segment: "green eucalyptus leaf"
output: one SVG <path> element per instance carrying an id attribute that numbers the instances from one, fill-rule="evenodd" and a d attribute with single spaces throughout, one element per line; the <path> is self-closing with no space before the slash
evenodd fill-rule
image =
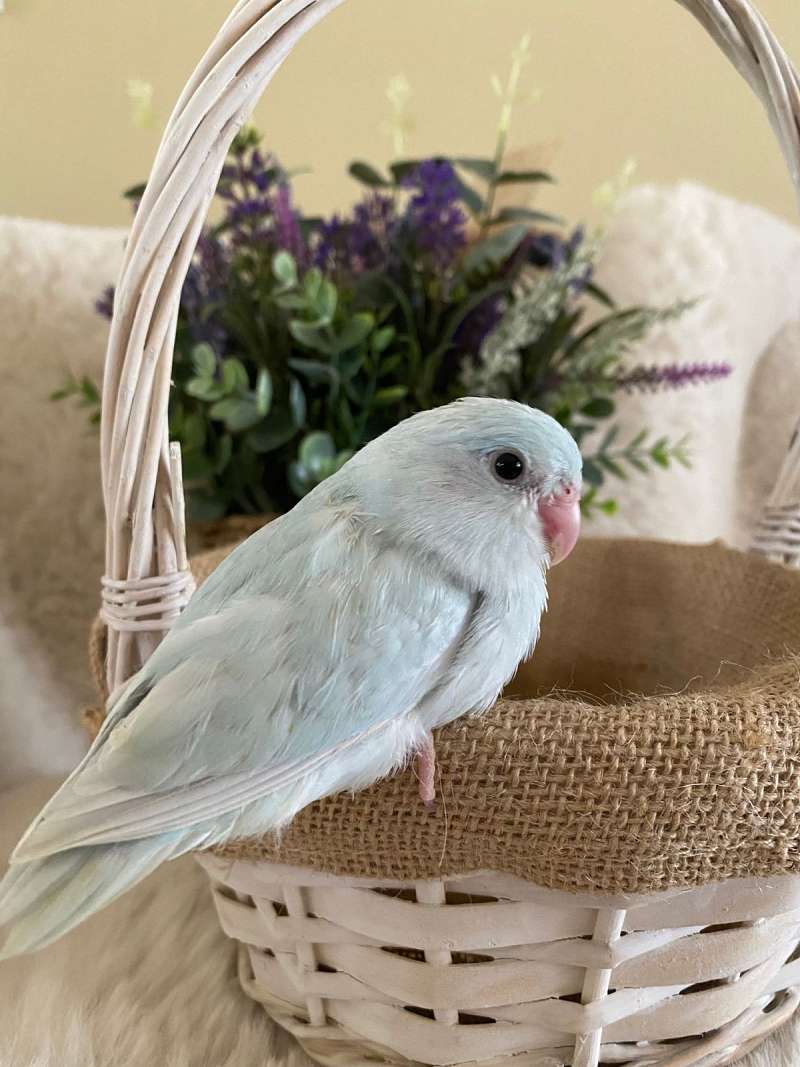
<path id="1" fill-rule="evenodd" d="M 378 353 L 382 352 L 389 346 L 396 336 L 396 330 L 392 325 L 383 327 L 375 332 L 372 339 L 372 348 L 374 352 Z"/>
<path id="2" fill-rule="evenodd" d="M 335 286 L 329 279 L 323 279 L 314 300 L 314 309 L 320 321 L 327 324 L 331 322 L 335 314 L 338 301 L 338 294 Z"/>
<path id="3" fill-rule="evenodd" d="M 298 452 L 298 462 L 312 474 L 320 474 L 326 461 L 331 461 L 335 458 L 336 450 L 332 437 L 328 433 L 321 431 L 316 431 L 309 434 L 302 440 Z"/>
<path id="4" fill-rule="evenodd" d="M 316 300 L 323 282 L 323 278 L 322 274 L 318 268 L 312 267 L 305 274 L 303 280 L 303 290 L 309 302 L 313 305 Z"/>
<path id="5" fill-rule="evenodd" d="M 296 285 L 298 280 L 296 264 L 293 256 L 287 250 L 283 250 L 276 253 L 272 260 L 272 271 L 274 276 L 283 286 L 292 287 Z"/>
<path id="6" fill-rule="evenodd" d="M 264 367 L 259 369 L 257 377 L 255 393 L 255 401 L 257 410 L 260 416 L 266 416 L 269 412 L 271 406 L 273 393 L 272 379 L 269 370 Z"/>
<path id="7" fill-rule="evenodd" d="M 225 394 L 222 385 L 212 379 L 201 377 L 189 379 L 185 386 L 185 391 L 188 395 L 207 402 L 211 402 L 219 399 Z"/>
<path id="8" fill-rule="evenodd" d="M 222 420 L 230 431 L 238 432 L 252 428 L 260 422 L 262 417 L 252 396 L 245 397 L 228 397 L 217 402 L 210 409 L 209 413 L 212 418 Z"/>
<path id="9" fill-rule="evenodd" d="M 238 408 L 226 420 L 226 424 L 229 430 L 233 432 L 241 432 L 249 429 L 257 425 L 263 418 L 253 398 L 249 396 L 240 400 Z"/>
<path id="10" fill-rule="evenodd" d="M 304 347 L 329 355 L 335 354 L 337 348 L 321 333 L 321 327 L 314 324 L 307 323 L 297 319 L 292 319 L 289 323 L 289 329 L 292 336 Z"/>
<path id="11" fill-rule="evenodd" d="M 193 366 L 198 377 L 210 377 L 216 372 L 217 360 L 216 355 L 212 347 L 205 341 L 194 346 L 191 353 Z"/>
<path id="12" fill-rule="evenodd" d="M 386 407 L 401 402 L 408 394 L 408 386 L 398 385 L 378 390 L 374 395 L 373 400 L 373 405 L 377 407 Z"/>
<path id="13" fill-rule="evenodd" d="M 259 454 L 271 452 L 289 442 L 297 434 L 297 426 L 289 411 L 277 411 L 273 409 L 266 422 L 248 433 L 245 438 L 246 444 L 255 452 Z"/>
<path id="14" fill-rule="evenodd" d="M 313 383 L 323 383 L 338 386 L 340 379 L 339 371 L 332 364 L 305 358 L 289 358 L 288 363 L 290 368 L 301 373 L 307 380 Z"/>
<path id="15" fill-rule="evenodd" d="M 301 427 L 305 424 L 307 411 L 306 398 L 301 383 L 296 377 L 292 377 L 290 382 L 289 399 L 289 404 L 293 419 L 296 427 Z"/>
<path id="16" fill-rule="evenodd" d="M 181 443 L 186 450 L 201 449 L 205 443 L 207 424 L 206 420 L 197 411 L 186 414 L 182 421 L 180 437 Z M 174 423 L 172 428 L 175 433 Z"/>
<path id="17" fill-rule="evenodd" d="M 509 258 L 517 248 L 528 232 L 528 228 L 523 224 L 513 224 L 474 244 L 464 257 L 463 264 L 464 268 L 467 272 L 478 271 L 490 266 L 496 266 Z"/>
<path id="18" fill-rule="evenodd" d="M 305 296 L 294 292 L 289 292 L 285 293 L 275 292 L 272 297 L 275 304 L 279 307 L 286 310 L 305 310 L 308 306 L 308 302 Z"/>
<path id="19" fill-rule="evenodd" d="M 238 398 L 232 397 L 219 400 L 209 408 L 209 414 L 211 418 L 222 420 L 226 420 L 236 409 L 240 402 Z"/>
<path id="20" fill-rule="evenodd" d="M 245 391 L 249 388 L 249 381 L 247 371 L 241 361 L 235 358 L 226 358 L 222 364 L 222 383 L 225 394 L 237 393 Z"/>
<path id="21" fill-rule="evenodd" d="M 390 182 L 368 163 L 361 161 L 356 161 L 351 163 L 348 169 L 349 175 L 361 183 L 370 187 L 388 187 Z"/>
<path id="22" fill-rule="evenodd" d="M 358 312 L 348 321 L 337 337 L 335 343 L 337 352 L 344 352 L 362 343 L 374 328 L 374 316 L 368 312 Z"/>

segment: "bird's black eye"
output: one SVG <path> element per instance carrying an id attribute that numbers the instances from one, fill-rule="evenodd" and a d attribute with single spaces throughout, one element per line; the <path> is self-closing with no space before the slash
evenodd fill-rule
<path id="1" fill-rule="evenodd" d="M 501 481 L 509 483 L 519 480 L 525 472 L 525 464 L 523 460 L 517 453 L 511 452 L 502 452 L 495 457 L 493 461 L 493 469 L 495 474 Z"/>

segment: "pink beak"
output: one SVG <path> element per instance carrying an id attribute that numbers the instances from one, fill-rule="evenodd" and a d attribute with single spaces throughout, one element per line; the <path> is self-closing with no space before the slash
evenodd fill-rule
<path id="1" fill-rule="evenodd" d="M 576 487 L 568 486 L 560 493 L 539 502 L 538 509 L 544 532 L 550 551 L 550 565 L 554 566 L 568 557 L 577 542 L 580 531 L 580 494 Z"/>

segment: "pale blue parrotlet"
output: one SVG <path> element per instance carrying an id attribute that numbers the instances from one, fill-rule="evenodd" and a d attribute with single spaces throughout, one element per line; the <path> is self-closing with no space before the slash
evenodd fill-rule
<path id="1" fill-rule="evenodd" d="M 410 417 L 370 443 L 285 515 L 266 526 L 234 550 L 201 587 L 147 663 L 111 701 L 105 723 L 87 756 L 42 811 L 18 845 L 0 887 L 0 925 L 6 935 L 0 958 L 37 949 L 57 938 L 135 884 L 165 860 L 229 840 L 281 828 L 312 801 L 341 790 L 360 790 L 420 753 L 421 794 L 432 800 L 432 730 L 462 715 L 487 710 L 535 644 L 546 599 L 546 568 L 568 555 L 578 536 L 581 458 L 572 437 L 550 416 L 514 401 L 469 398 Z"/>

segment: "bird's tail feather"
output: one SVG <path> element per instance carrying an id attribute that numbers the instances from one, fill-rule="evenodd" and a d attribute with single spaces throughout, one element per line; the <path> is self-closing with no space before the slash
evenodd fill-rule
<path id="1" fill-rule="evenodd" d="M 26 863 L 13 863 L 0 884 L 0 926 L 7 935 L 0 949 L 0 960 L 39 949 L 52 942 L 136 884 L 163 862 L 187 850 L 193 844 L 181 835 L 170 834 L 121 844 L 79 847 Z"/>

